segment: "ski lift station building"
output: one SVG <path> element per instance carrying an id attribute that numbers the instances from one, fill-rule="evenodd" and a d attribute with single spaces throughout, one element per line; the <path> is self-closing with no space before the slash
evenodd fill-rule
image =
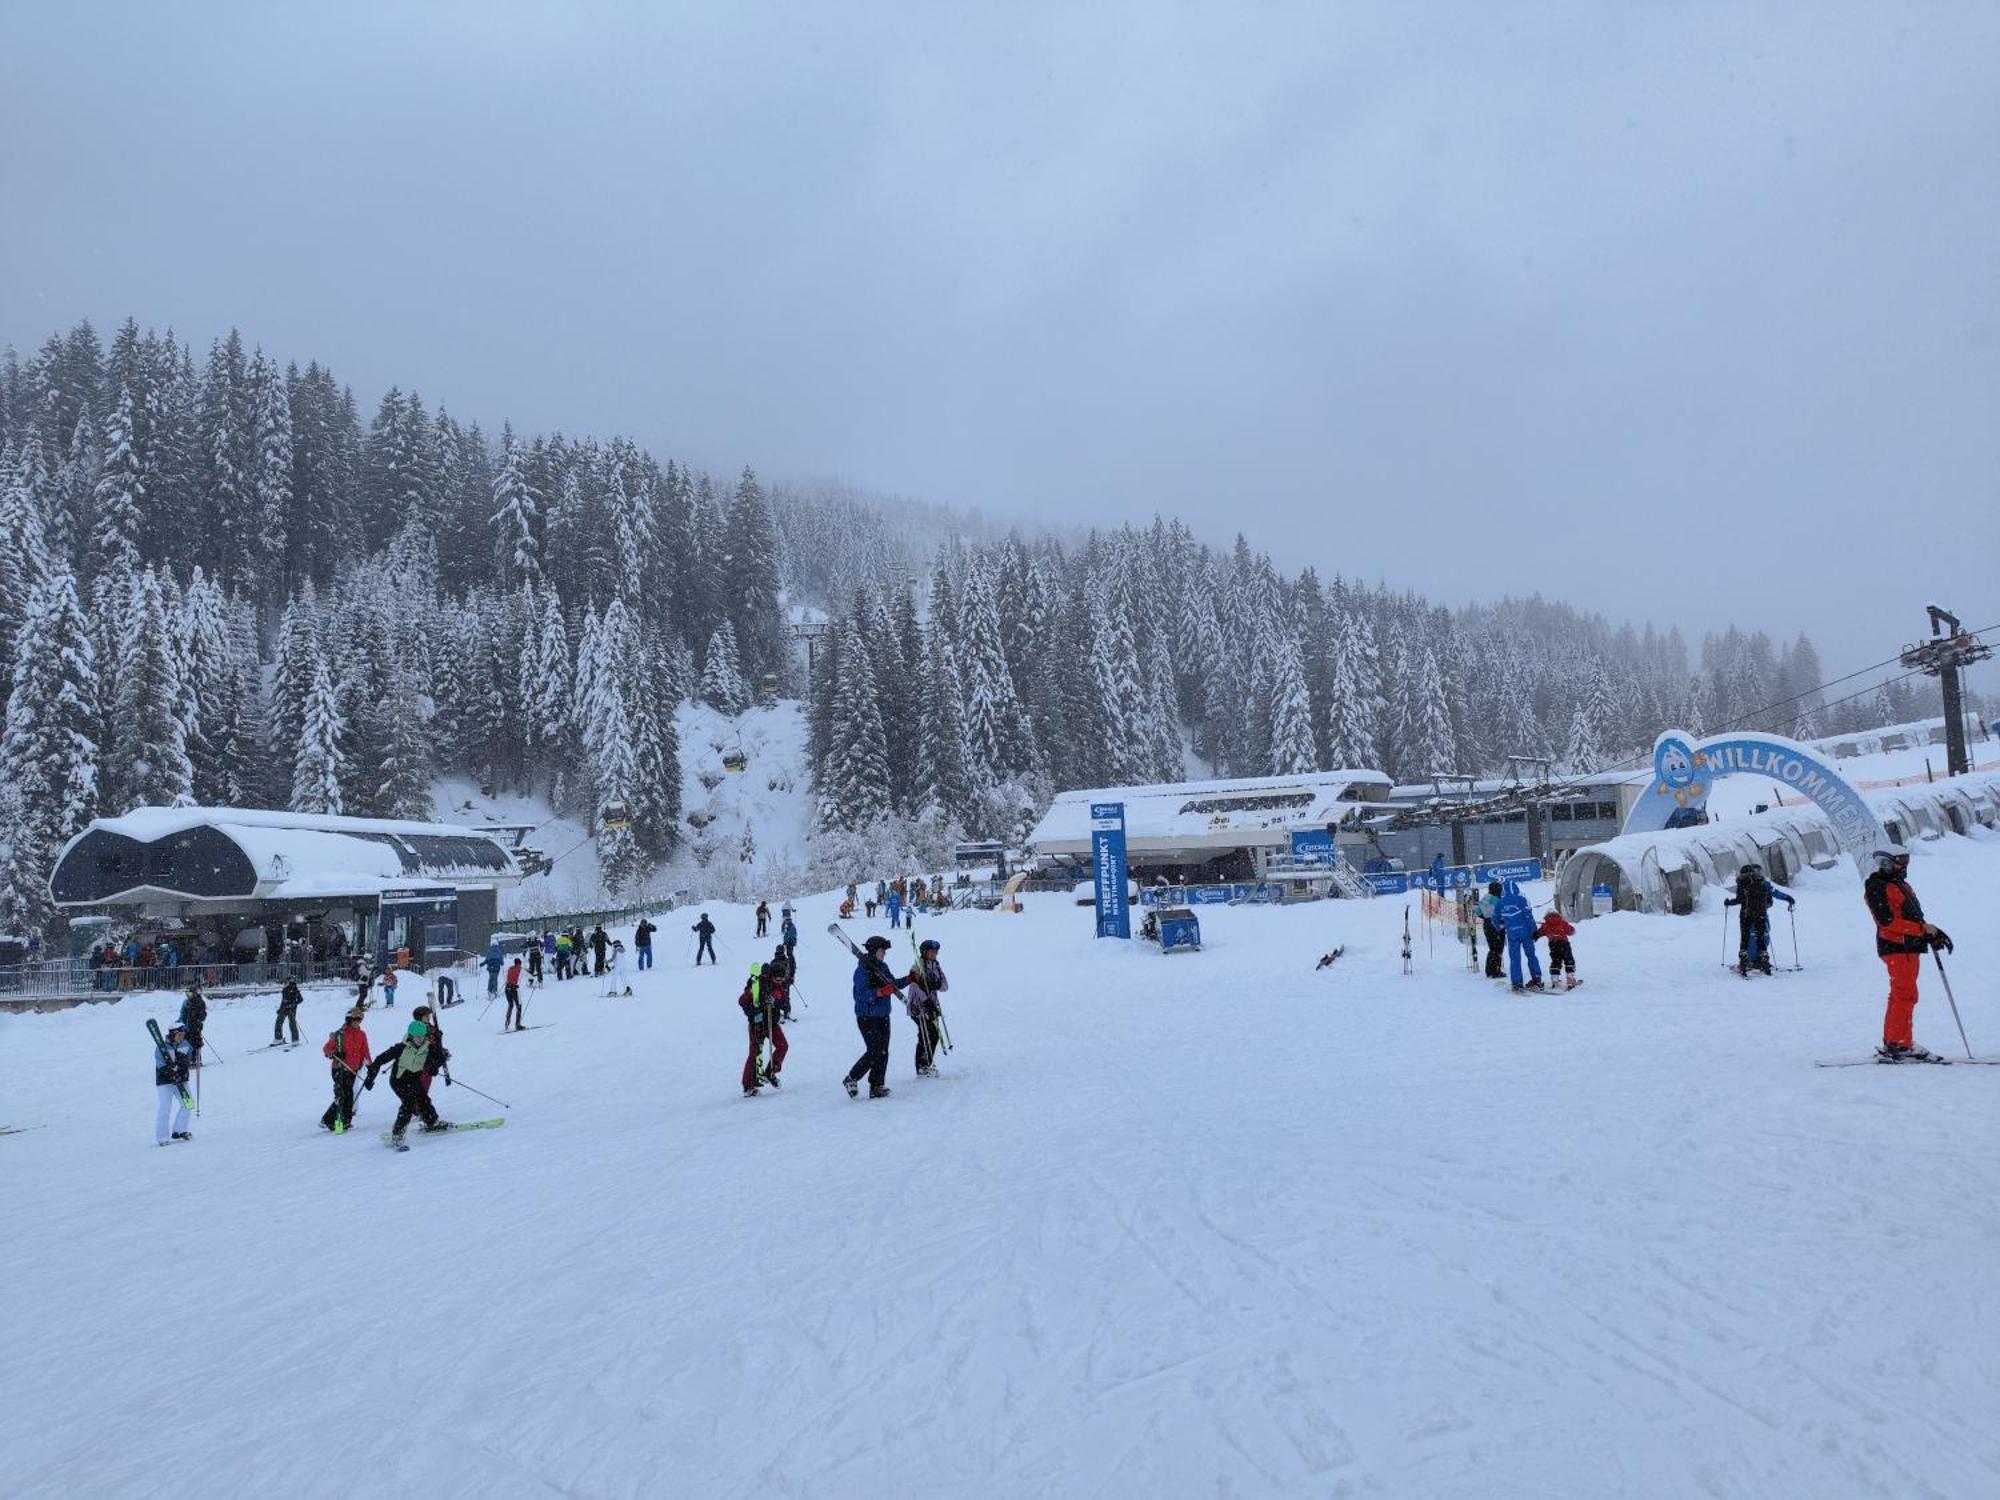
<path id="1" fill-rule="evenodd" d="M 270 949 L 282 945 L 288 930 L 340 927 L 353 952 L 380 958 L 405 948 L 420 960 L 480 950 L 497 923 L 497 892 L 522 878 L 514 859 L 498 839 L 476 829 L 449 825 L 220 807 L 140 808 L 122 816 L 96 819 L 63 849 L 49 879 L 54 904 L 71 916 L 94 913 L 218 935 L 225 951 L 248 944 L 261 928 Z"/>
<path id="2" fill-rule="evenodd" d="M 1074 790 L 1059 793 L 1027 839 L 1029 853 L 1045 860 L 1087 864 L 1091 855 L 1091 804 L 1119 801 L 1124 807 L 1128 866 L 1137 880 L 1193 884 L 1278 878 L 1297 873 L 1292 835 L 1334 829 L 1334 843 L 1357 868 L 1367 839 L 1353 827 L 1356 814 L 1388 798 L 1390 777 L 1368 769 L 1344 769 L 1296 775 Z"/>

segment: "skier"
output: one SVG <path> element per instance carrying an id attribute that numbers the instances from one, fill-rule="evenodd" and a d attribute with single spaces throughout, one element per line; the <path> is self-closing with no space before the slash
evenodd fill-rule
<path id="1" fill-rule="evenodd" d="M 1504 933 L 1498 919 L 1500 901 L 1503 894 L 1501 883 L 1497 880 L 1488 882 L 1486 894 L 1481 897 L 1476 908 L 1482 923 L 1487 949 L 1484 972 L 1486 978 L 1497 979 L 1502 978 L 1501 953 Z"/>
<path id="2" fill-rule="evenodd" d="M 691 929 L 697 936 L 699 941 L 695 956 L 695 966 L 700 967 L 704 952 L 712 963 L 718 962 L 712 940 L 716 929 L 706 913 L 702 912 L 697 923 L 691 925 Z"/>
<path id="3" fill-rule="evenodd" d="M 504 955 L 498 937 L 490 939 L 484 955 L 483 963 L 487 974 L 489 1000 L 497 997 L 499 986 L 499 977 L 504 966 Z"/>
<path id="4" fill-rule="evenodd" d="M 1509 879 L 1504 884 L 1497 911 L 1499 923 L 1506 936 L 1510 987 L 1515 993 L 1527 990 L 1540 991 L 1544 988 L 1538 954 L 1535 947 L 1536 926 L 1531 902 L 1519 890 L 1518 882 Z M 1530 980 L 1524 987 L 1522 980 L 1522 958 L 1525 953 Z"/>
<path id="5" fill-rule="evenodd" d="M 798 933 L 792 909 L 788 906 L 783 909 L 780 933 L 782 943 L 786 951 L 788 981 L 795 981 L 797 973 L 796 952 Z"/>
<path id="6" fill-rule="evenodd" d="M 762 965 L 753 965 L 738 1002 L 745 1015 L 749 1030 L 749 1049 L 742 1075 L 744 1097 L 757 1096 L 761 1083 L 781 1088 L 778 1075 L 789 1047 L 781 1026 L 777 1002 L 782 983 Z M 772 1048 L 769 1064 L 760 1068 L 761 1050 L 768 1037 Z"/>
<path id="7" fill-rule="evenodd" d="M 756 927 L 755 936 L 761 938 L 767 936 L 770 917 L 770 910 L 766 901 L 760 899 L 755 911 Z"/>
<path id="8" fill-rule="evenodd" d="M 790 951 L 782 943 L 774 948 L 773 956 L 765 965 L 764 970 L 767 980 L 782 987 L 777 999 L 777 1007 L 781 1020 L 789 1023 L 792 1019 L 791 993 L 793 978 L 793 964 Z"/>
<path id="9" fill-rule="evenodd" d="M 908 977 L 908 989 L 905 996 L 907 1012 L 916 1029 L 915 1065 L 918 1076 L 938 1076 L 934 1060 L 937 1039 L 938 1017 L 941 1013 L 940 994 L 948 988 L 948 981 L 938 962 L 939 944 L 936 939 L 926 939 L 919 946 L 918 958 Z"/>
<path id="10" fill-rule="evenodd" d="M 865 1050 L 842 1080 L 850 1099 L 858 1096 L 858 1082 L 865 1072 L 869 1079 L 871 1100 L 889 1095 L 890 1091 L 885 1082 L 891 1031 L 891 998 L 909 982 L 893 974 L 883 956 L 892 947 L 889 939 L 876 934 L 867 939 L 853 977 L 853 995 L 857 1025 L 864 1041 Z"/>
<path id="11" fill-rule="evenodd" d="M 902 899 L 898 889 L 893 886 L 887 892 L 885 900 L 888 924 L 892 930 L 900 929 L 901 923 Z"/>
<path id="12" fill-rule="evenodd" d="M 386 1009 L 394 1009 L 398 982 L 397 970 L 392 966 L 386 966 L 379 980 L 384 993 L 384 1004 Z"/>
<path id="13" fill-rule="evenodd" d="M 649 970 L 653 965 L 652 938 L 657 929 L 649 918 L 642 918 L 635 929 L 636 968 L 640 970 Z"/>
<path id="14" fill-rule="evenodd" d="M 1920 902 L 1906 879 L 1910 852 L 1903 846 L 1890 841 L 1875 850 L 1876 868 L 1864 883 L 1864 898 L 1876 926 L 1877 950 L 1889 974 L 1889 987 L 1880 1056 L 1888 1061 L 1923 1060 L 1932 1055 L 1926 1050 L 1913 1042 L 1913 1013 L 1918 1000 L 1917 976 L 1924 951 L 1953 952 L 1953 942 L 1943 930 L 1925 920 Z"/>
<path id="15" fill-rule="evenodd" d="M 532 942 L 527 948 L 528 966 L 528 977 L 531 987 L 538 988 L 542 985 L 544 977 L 543 956 L 543 946 Z"/>
<path id="16" fill-rule="evenodd" d="M 607 956 L 611 941 L 601 922 L 594 926 L 589 941 L 595 957 L 594 975 L 602 977 L 606 972 Z"/>
<path id="17" fill-rule="evenodd" d="M 363 1084 L 364 1090 L 372 1090 L 378 1073 L 386 1066 L 390 1068 L 391 1087 L 399 1099 L 399 1107 L 392 1129 L 392 1141 L 400 1143 L 411 1117 L 419 1118 L 426 1132 L 448 1129 L 429 1100 L 425 1084 L 427 1067 L 433 1047 L 431 1029 L 424 1021 L 412 1018 L 404 1037 L 370 1061 Z"/>
<path id="18" fill-rule="evenodd" d="M 448 1008 L 463 1002 L 458 999 L 456 981 L 452 975 L 441 970 L 435 977 L 433 989 L 435 1002 L 439 1008 Z"/>
<path id="19" fill-rule="evenodd" d="M 300 1041 L 297 1013 L 304 998 L 295 978 L 288 977 L 282 988 L 274 1026 L 273 1046 L 284 1041 L 284 1029 L 289 1024 L 291 1042 L 296 1046 Z"/>
<path id="20" fill-rule="evenodd" d="M 362 1025 L 363 1013 L 358 1007 L 347 1011 L 342 1027 L 330 1035 L 322 1050 L 331 1062 L 333 1101 L 320 1120 L 321 1128 L 337 1134 L 345 1132 L 352 1125 L 355 1080 L 370 1060 L 370 1045 Z"/>
<path id="21" fill-rule="evenodd" d="M 189 986 L 177 1018 L 185 1031 L 194 1067 L 199 1070 L 202 1065 L 203 1034 L 208 1007 L 197 982 Z"/>
<path id="22" fill-rule="evenodd" d="M 504 990 L 506 1009 L 503 1019 L 503 1033 L 521 1024 L 523 1017 L 523 1008 L 520 993 L 520 986 L 523 966 L 521 958 L 517 955 L 507 970 L 504 979 Z"/>
<path id="23" fill-rule="evenodd" d="M 1549 985 L 1554 989 L 1556 978 L 1568 972 L 1564 989 L 1574 989 L 1579 982 L 1575 973 L 1575 961 L 1570 939 L 1576 931 L 1575 926 L 1552 907 L 1536 930 L 1535 937 L 1547 940 L 1549 947 Z"/>
<path id="24" fill-rule="evenodd" d="M 605 968 L 601 972 L 606 976 L 606 984 L 602 993 L 607 996 L 632 995 L 631 987 L 623 981 L 624 945 L 620 941 L 612 943 L 609 957 Z"/>
<path id="25" fill-rule="evenodd" d="M 555 940 L 554 969 L 556 980 L 565 981 L 570 977 L 572 954 L 572 944 L 568 932 L 559 933 Z"/>
<path id="26" fill-rule="evenodd" d="M 1795 897 L 1768 881 L 1758 863 L 1742 865 L 1736 880 L 1733 895 L 1725 900 L 1724 907 L 1739 906 L 1739 963 L 1736 970 L 1745 979 L 1753 969 L 1768 975 L 1773 972 L 1769 952 L 1770 940 L 1769 913 L 1774 899 L 1782 899 L 1793 909 L 1796 905 Z"/>
<path id="27" fill-rule="evenodd" d="M 426 1097 L 430 1094 L 434 1078 L 443 1072 L 448 1087 L 451 1081 L 448 1070 L 449 1054 L 442 1031 L 433 1011 L 428 1006 L 418 1006 L 412 1013 L 413 1020 L 422 1021 L 429 1029 L 430 1050 L 422 1073 L 422 1087 Z"/>
<path id="28" fill-rule="evenodd" d="M 167 1146 L 171 1140 L 191 1140 L 186 1085 L 195 1054 L 185 1021 L 177 1020 L 167 1028 L 164 1047 L 155 1045 L 156 1119 L 156 1137 L 158 1146 Z"/>

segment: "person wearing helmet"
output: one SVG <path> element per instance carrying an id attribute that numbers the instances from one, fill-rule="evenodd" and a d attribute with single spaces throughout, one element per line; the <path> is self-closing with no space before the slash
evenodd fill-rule
<path id="1" fill-rule="evenodd" d="M 354 1108 L 354 1082 L 370 1059 L 370 1045 L 363 1026 L 363 1011 L 357 1006 L 346 1013 L 342 1027 L 331 1034 L 323 1047 L 323 1053 L 330 1060 L 333 1089 L 333 1102 L 320 1119 L 321 1128 L 336 1134 L 343 1133 L 351 1126 Z"/>
<path id="2" fill-rule="evenodd" d="M 907 978 L 906 1009 L 916 1031 L 915 1065 L 917 1076 L 935 1077 L 938 1071 L 934 1063 L 941 1006 L 938 996 L 948 987 L 948 981 L 938 961 L 940 946 L 936 939 L 926 939 L 919 946 L 918 957 Z"/>
<path id="3" fill-rule="evenodd" d="M 853 977 L 852 991 L 857 1022 L 866 1049 L 842 1080 L 850 1098 L 858 1096 L 858 1082 L 865 1073 L 870 1080 L 869 1098 L 883 1098 L 891 1092 L 885 1083 L 891 1030 L 892 999 L 908 982 L 892 973 L 884 957 L 892 945 L 888 938 L 877 935 L 867 938 Z"/>
<path id="4" fill-rule="evenodd" d="M 1918 1000 L 1917 978 L 1922 954 L 1930 949 L 1952 952 L 1952 941 L 1941 929 L 1925 920 L 1920 902 L 1907 880 L 1909 850 L 1893 842 L 1880 845 L 1875 852 L 1876 867 L 1864 883 L 1864 899 L 1875 923 L 1878 954 L 1888 971 L 1889 987 L 1880 1054 L 1884 1061 L 1923 1060 L 1931 1055 L 1913 1042 L 1913 1013 Z"/>
<path id="5" fill-rule="evenodd" d="M 704 953 L 711 963 L 719 963 L 713 944 L 715 926 L 705 911 L 700 913 L 698 921 L 690 926 L 698 940 L 694 960 L 695 966 L 700 967 Z"/>
<path id="6" fill-rule="evenodd" d="M 771 964 L 754 964 L 738 1001 L 745 1015 L 749 1031 L 749 1049 L 742 1075 L 742 1086 L 745 1097 L 755 1096 L 762 1085 L 781 1088 L 779 1074 L 789 1046 L 782 1028 L 780 1003 L 785 987 L 782 968 Z M 768 1062 L 763 1061 L 763 1048 L 767 1039 L 772 1046 Z"/>
<path id="7" fill-rule="evenodd" d="M 1500 979 L 1503 975 L 1501 955 L 1504 947 L 1505 933 L 1498 920 L 1498 911 L 1503 892 L 1501 883 L 1496 880 L 1488 882 L 1485 894 L 1480 897 L 1476 909 L 1480 918 L 1487 946 L 1484 970 L 1485 978 Z"/>
<path id="8" fill-rule="evenodd" d="M 188 1096 L 186 1086 L 194 1056 L 185 1021 L 177 1020 L 166 1029 L 164 1046 L 155 1046 L 156 1116 L 156 1143 L 164 1148 L 172 1140 L 190 1141 Z"/>
<path id="9" fill-rule="evenodd" d="M 1739 871 L 1732 896 L 1723 905 L 1739 907 L 1739 961 L 1736 972 L 1746 979 L 1753 969 L 1767 975 L 1771 974 L 1769 913 L 1775 899 L 1783 899 L 1791 909 L 1796 907 L 1795 897 L 1769 881 L 1757 863 L 1746 863 Z"/>
<path id="10" fill-rule="evenodd" d="M 372 1090 L 379 1072 L 386 1066 L 390 1069 L 391 1086 L 401 1103 L 392 1128 L 392 1144 L 400 1145 L 407 1126 L 413 1116 L 421 1119 L 424 1131 L 449 1130 L 449 1124 L 441 1120 L 429 1099 L 425 1086 L 426 1069 L 433 1047 L 431 1029 L 424 1021 L 413 1019 L 408 1026 L 405 1036 L 371 1061 L 363 1083 L 364 1090 Z"/>

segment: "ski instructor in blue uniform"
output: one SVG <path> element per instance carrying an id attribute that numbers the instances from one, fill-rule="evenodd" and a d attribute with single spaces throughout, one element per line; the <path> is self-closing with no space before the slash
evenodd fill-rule
<path id="1" fill-rule="evenodd" d="M 1544 988 L 1541 970 L 1535 944 L 1536 921 L 1531 903 L 1521 892 L 1517 881 L 1507 880 L 1497 910 L 1498 923 L 1505 931 L 1510 982 L 1513 991 L 1520 992 L 1525 989 L 1539 991 Z M 1524 952 L 1530 979 L 1524 988 L 1522 979 L 1522 957 Z"/>
<path id="2" fill-rule="evenodd" d="M 867 938 L 853 978 L 853 998 L 858 1027 L 866 1047 L 842 1081 L 850 1098 L 858 1096 L 858 1082 L 865 1072 L 870 1080 L 869 1097 L 876 1100 L 891 1093 L 885 1082 L 891 1031 L 891 1010 L 894 996 L 908 981 L 893 974 L 884 957 L 892 945 L 886 937 L 877 935 Z"/>

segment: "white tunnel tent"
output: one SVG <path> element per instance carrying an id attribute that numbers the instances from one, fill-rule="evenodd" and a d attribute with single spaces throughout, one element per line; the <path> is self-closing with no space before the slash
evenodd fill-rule
<path id="1" fill-rule="evenodd" d="M 1757 862 L 1781 886 L 1805 868 L 1834 868 L 1845 860 L 1831 823 L 1812 806 L 1786 806 L 1740 820 L 1681 829 L 1625 835 L 1578 850 L 1563 865 L 1557 876 L 1556 903 L 1572 919 L 1591 916 L 1594 887 L 1609 886 L 1613 909 L 1688 915 L 1698 907 L 1703 885 L 1729 886 L 1744 863 Z M 1909 843 L 2000 827 L 2000 773 L 1988 773 L 1939 783 L 1891 788 L 1864 794 L 1890 838 Z"/>

